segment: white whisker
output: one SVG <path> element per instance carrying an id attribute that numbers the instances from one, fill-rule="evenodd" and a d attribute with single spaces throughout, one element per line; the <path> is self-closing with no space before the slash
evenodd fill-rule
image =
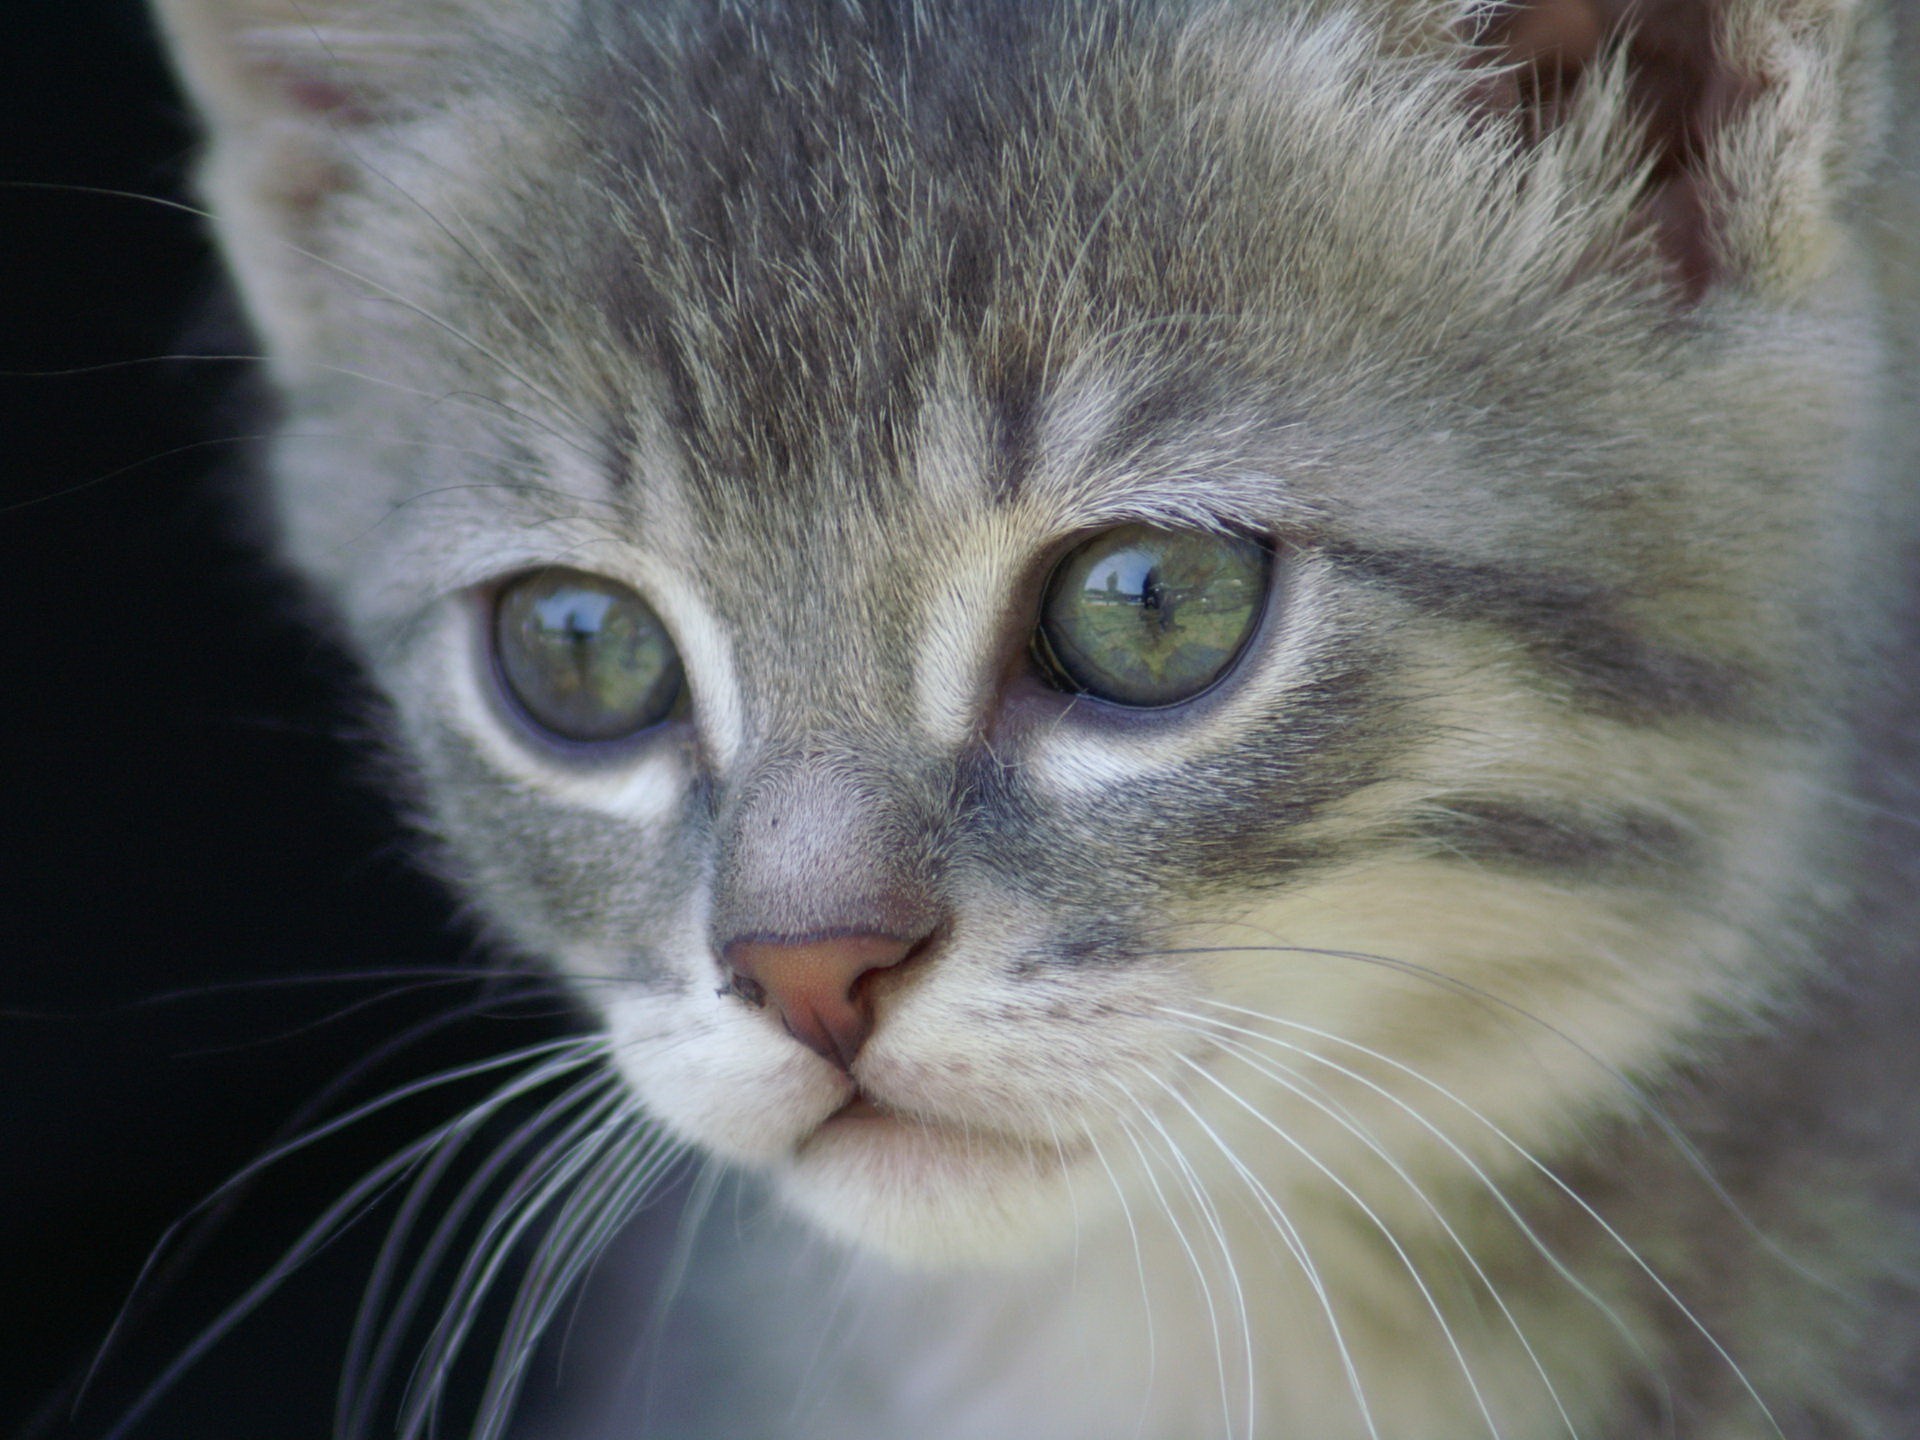
<path id="1" fill-rule="evenodd" d="M 1256 1202 L 1277 1227 L 1287 1249 L 1300 1268 L 1321 1309 L 1362 1424 L 1372 1440 L 1378 1440 L 1378 1432 L 1362 1378 L 1333 1304 L 1332 1295 L 1311 1255 L 1302 1232 L 1266 1186 L 1171 1084 L 1155 1075 L 1154 1079 L 1209 1136 L 1235 1173 L 1254 1195 Z"/>
<path id="2" fill-rule="evenodd" d="M 1705 1324 L 1637 1250 L 1589 1202 L 1496 1123 L 1443 1086 L 1410 1067 L 1372 1049 L 1317 1028 L 1223 1002 L 1207 1001 L 1220 1008 L 1293 1028 L 1350 1049 L 1385 1064 L 1435 1092 L 1475 1119 L 1591 1219 L 1660 1293 L 1727 1366 L 1734 1377 L 1759 1410 L 1779 1440 L 1786 1440 L 1777 1420 L 1743 1368 Z"/>
<path id="3" fill-rule="evenodd" d="M 1222 1049 L 1329 1117 L 1390 1168 L 1422 1204 L 1467 1263 L 1505 1319 L 1541 1379 L 1566 1428 L 1578 1440 L 1578 1432 L 1540 1358 L 1499 1291 L 1474 1254 L 1422 1187 L 1365 1129 L 1334 1106 L 1315 1096 L 1293 1071 L 1261 1062 L 1241 1047 L 1215 1040 Z M 1380 1216 L 1342 1179 L 1209 1070 L 1184 1055 L 1181 1060 L 1264 1125 L 1273 1129 L 1359 1208 L 1392 1247 L 1440 1327 L 1459 1368 L 1494 1436 L 1500 1433 L 1480 1387 L 1444 1313 L 1412 1258 Z"/>
<path id="4" fill-rule="evenodd" d="M 1232 1295 L 1241 1335 L 1241 1349 L 1250 1391 L 1249 1406 L 1256 1372 L 1253 1365 L 1251 1320 L 1238 1268 L 1226 1230 L 1206 1186 L 1190 1160 L 1163 1122 L 1147 1107 L 1141 1104 L 1136 1112 L 1161 1139 L 1219 1255 Z M 1235 1431 L 1227 1365 L 1227 1352 L 1215 1323 L 1215 1342 L 1222 1420 L 1229 1436 Z M 1250 1412 L 1246 1416 L 1250 1435 L 1254 1417 Z"/>
<path id="5" fill-rule="evenodd" d="M 535 1045 L 491 1060 L 461 1066 L 402 1086 L 280 1146 L 241 1170 L 188 1216 L 255 1174 L 398 1102 L 448 1084 L 540 1057 L 553 1057 L 508 1080 L 488 1096 L 383 1161 L 327 1207 L 260 1279 L 225 1307 L 120 1416 L 102 1440 L 122 1440 L 156 1402 L 224 1336 L 412 1170 L 463 1128 L 477 1125 L 516 1098 L 592 1062 L 604 1048 L 598 1038 L 575 1038 Z M 155 1254 L 165 1247 L 182 1219 L 163 1238 Z"/>
<path id="6" fill-rule="evenodd" d="M 1368 1077 L 1313 1050 L 1231 1022 L 1170 1008 L 1167 1013 L 1205 1027 L 1210 1039 L 1324 1111 L 1354 1134 L 1410 1187 L 1458 1247 L 1504 1314 L 1508 1310 L 1498 1291 L 1446 1218 L 1405 1170 L 1344 1108 L 1289 1067 L 1282 1067 L 1302 1089 L 1265 1068 L 1248 1047 L 1223 1040 L 1219 1031 L 1277 1046 L 1355 1082 L 1394 1106 L 1437 1140 L 1469 1170 L 1531 1246 L 1566 1284 L 1593 1306 L 1642 1361 L 1651 1382 L 1658 1387 L 1669 1410 L 1668 1384 L 1641 1340 L 1616 1310 L 1553 1251 L 1479 1162 L 1416 1107 Z M 1507 1318 L 1531 1357 L 1532 1347 L 1509 1312 Z M 1553 1399 L 1571 1430 L 1572 1424 L 1556 1393 Z"/>
<path id="7" fill-rule="evenodd" d="M 1147 1347 L 1147 1363 L 1143 1395 L 1150 1397 L 1157 1377 L 1158 1363 L 1157 1333 L 1153 1317 L 1154 1307 L 1149 1286 L 1139 1230 L 1126 1190 L 1114 1170 L 1097 1138 L 1089 1135 L 1088 1143 L 1096 1159 L 1107 1176 L 1127 1227 L 1141 1296 Z M 1136 1436 L 1143 1433 L 1147 1417 L 1144 1407 L 1136 1429 Z"/>
<path id="8" fill-rule="evenodd" d="M 1219 1376 L 1220 1400 L 1223 1418 L 1228 1415 L 1228 1389 L 1224 1361 L 1225 1350 L 1218 1312 L 1205 1266 L 1187 1236 L 1185 1230 L 1156 1175 L 1153 1161 L 1134 1126 L 1123 1116 L 1116 1117 L 1122 1132 L 1139 1156 L 1142 1170 L 1178 1243 L 1188 1259 L 1200 1289 L 1209 1324 Z M 1147 1119 L 1148 1112 L 1133 1096 L 1127 1095 L 1136 1113 Z"/>
<path id="9" fill-rule="evenodd" d="M 366 1290 L 343 1372 L 340 1408 L 342 1440 L 366 1434 L 380 1389 L 441 1260 L 449 1251 L 466 1219 L 487 1189 L 560 1119 L 588 1100 L 601 1096 L 601 1105 L 571 1119 L 524 1168 L 522 1174 L 537 1174 L 552 1154 L 592 1127 L 618 1079 L 603 1071 L 566 1090 L 505 1137 L 441 1210 L 437 1224 L 420 1249 L 397 1298 L 385 1305 L 386 1294 L 419 1217 L 434 1197 L 440 1180 L 474 1132 L 471 1126 L 451 1133 L 415 1180 L 388 1233 Z"/>

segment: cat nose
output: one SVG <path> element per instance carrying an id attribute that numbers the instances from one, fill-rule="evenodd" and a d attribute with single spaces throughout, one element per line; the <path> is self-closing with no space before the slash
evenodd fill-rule
<path id="1" fill-rule="evenodd" d="M 880 933 L 862 932 L 796 940 L 739 937 L 722 947 L 722 958 L 733 977 L 732 990 L 754 1004 L 772 1004 L 790 1035 L 846 1072 L 873 1029 L 873 1005 L 864 979 L 874 972 L 898 966 L 923 946 L 927 936 L 905 939 Z"/>

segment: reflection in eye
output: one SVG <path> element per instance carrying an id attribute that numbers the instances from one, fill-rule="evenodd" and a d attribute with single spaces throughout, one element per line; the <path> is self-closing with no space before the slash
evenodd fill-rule
<path id="1" fill-rule="evenodd" d="M 1230 668 L 1255 626 L 1268 589 L 1272 555 L 1262 543 L 1240 537 L 1130 524 L 1098 535 L 1063 559 L 1048 582 L 1032 647 L 1039 665 L 1055 686 L 1135 708 L 1163 707 L 1193 697 L 1211 686 Z"/>
<path id="2" fill-rule="evenodd" d="M 676 649 L 657 615 L 639 596 L 613 581 L 573 570 L 548 569 L 525 575 L 503 587 L 496 601 L 492 637 L 499 675 L 508 695 L 532 722 L 561 739 L 589 743 L 620 740 L 661 722 L 672 713 L 684 689 L 683 670 Z"/>

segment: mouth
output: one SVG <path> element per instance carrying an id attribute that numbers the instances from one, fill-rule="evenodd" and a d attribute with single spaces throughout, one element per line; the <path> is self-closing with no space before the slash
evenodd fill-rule
<path id="1" fill-rule="evenodd" d="M 863 1121 L 894 1118 L 892 1113 L 863 1092 L 856 1089 L 853 1094 L 845 1103 L 822 1122 L 823 1126 L 841 1123 L 858 1123 Z"/>
<path id="2" fill-rule="evenodd" d="M 842 1136 L 847 1144 L 905 1142 L 920 1148 L 950 1144 L 972 1151 L 1015 1150 L 1027 1165 L 1055 1163 L 1064 1166 L 1080 1158 L 1086 1147 L 1080 1143 L 1053 1138 L 1045 1142 L 988 1124 L 959 1122 L 897 1108 L 856 1086 L 846 1100 L 801 1139 L 797 1152 L 803 1154 Z"/>
<path id="3" fill-rule="evenodd" d="M 836 1168 L 849 1165 L 861 1170 L 880 1164 L 896 1175 L 914 1169 L 937 1168 L 963 1144 L 963 1129 L 936 1119 L 896 1108 L 856 1087 L 839 1106 L 797 1139 L 791 1159 L 807 1171 L 824 1164 Z"/>
<path id="4" fill-rule="evenodd" d="M 1080 1214 L 1067 1174 L 1081 1162 L 1079 1145 L 1036 1141 L 1003 1129 L 900 1108 L 857 1088 L 799 1140 L 777 1182 L 786 1199 L 829 1234 L 907 1264 L 938 1269 L 1004 1259 L 1011 1249 L 1045 1249 L 1070 1233 Z"/>
<path id="5" fill-rule="evenodd" d="M 883 1128 L 915 1129 L 920 1130 L 934 1128 L 934 1124 L 889 1107 L 856 1087 L 844 1103 L 819 1123 L 801 1142 L 802 1150 L 828 1135 L 874 1132 Z"/>

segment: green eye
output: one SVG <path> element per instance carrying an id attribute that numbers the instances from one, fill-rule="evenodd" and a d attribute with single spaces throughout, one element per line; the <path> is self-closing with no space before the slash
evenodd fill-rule
<path id="1" fill-rule="evenodd" d="M 1164 707 L 1189 698 L 1208 688 L 1232 665 L 1255 626 L 1265 599 L 1271 565 L 1270 551 L 1257 541 L 1208 533 L 1128 525 L 1100 534 L 1064 558 L 1049 580 L 1034 641 L 1035 657 L 1057 686 L 1130 707 Z"/>
<path id="2" fill-rule="evenodd" d="M 659 617 L 639 596 L 613 581 L 563 568 L 531 573 L 509 583 L 499 593 L 494 612 L 493 641 L 501 683 L 528 718 L 557 737 L 578 742 L 605 742 L 624 738 L 668 718 L 685 687 L 680 658 Z"/>

